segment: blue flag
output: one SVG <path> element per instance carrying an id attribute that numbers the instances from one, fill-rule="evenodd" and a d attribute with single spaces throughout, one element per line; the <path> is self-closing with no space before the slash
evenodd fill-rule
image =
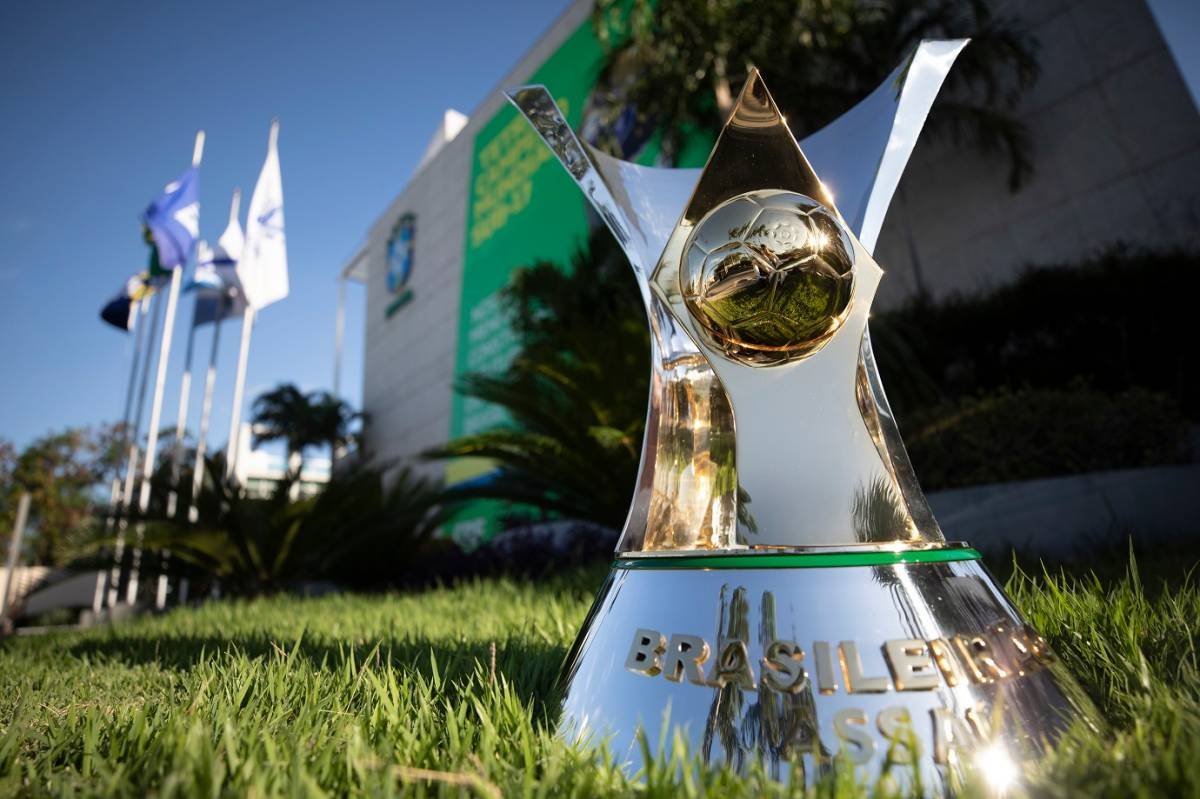
<path id="1" fill-rule="evenodd" d="M 179 179 L 167 185 L 162 192 L 145 211 L 142 218 L 149 231 L 156 249 L 158 266 L 165 270 L 170 270 L 184 264 L 191 252 L 198 234 L 199 207 L 197 187 L 198 181 L 198 170 L 194 166 L 183 173 Z"/>

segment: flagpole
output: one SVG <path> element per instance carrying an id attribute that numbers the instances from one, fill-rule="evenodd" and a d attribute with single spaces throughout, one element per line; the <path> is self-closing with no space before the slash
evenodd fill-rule
<path id="1" fill-rule="evenodd" d="M 18 501 L 18 507 L 8 550 L 3 591 L 0 595 L 0 622 L 8 614 L 11 594 L 15 583 L 15 571 L 18 565 L 22 539 L 26 528 L 31 500 L 31 496 L 28 491 L 23 491 Z"/>
<path id="2" fill-rule="evenodd" d="M 333 394 L 337 397 L 341 396 L 340 392 L 345 324 L 345 307 L 346 279 L 344 275 L 339 275 L 338 280 L 337 306 L 335 320 L 335 343 L 333 386 Z"/>
<path id="3" fill-rule="evenodd" d="M 178 489 L 190 391 L 195 332 L 196 301 L 194 298 L 192 323 L 189 327 L 185 349 L 185 361 L 181 384 L 177 423 L 171 455 L 171 473 L 166 514 L 167 519 L 175 519 L 178 502 Z M 166 570 L 169 560 L 169 550 L 164 549 L 160 560 L 155 596 L 155 608 L 159 610 L 164 609 L 169 586 Z M 182 273 L 182 265 L 177 269 Z"/>
<path id="4" fill-rule="evenodd" d="M 344 274 L 339 274 L 338 283 L 337 306 L 335 320 L 335 348 L 334 361 L 333 392 L 334 398 L 341 399 L 341 379 L 345 325 L 345 312 L 346 278 Z M 337 442 L 330 442 L 330 479 L 336 473 L 338 461 L 338 446 Z"/>
<path id="5" fill-rule="evenodd" d="M 287 294 L 285 250 L 281 261 L 277 252 L 271 251 L 276 263 L 270 266 L 282 266 L 282 275 L 272 273 L 271 278 L 278 282 L 274 285 L 264 284 L 259 249 L 263 245 L 264 227 L 277 212 L 279 240 L 282 244 L 283 206 L 277 148 L 280 121 L 276 118 L 271 121 L 266 159 L 252 194 L 248 210 L 246 247 L 238 268 L 246 303 L 243 319 L 242 333 L 226 462 L 226 473 L 236 481 L 236 471 L 240 448 L 242 406 L 251 335 L 257 315 L 257 308 L 280 299 Z M 264 203 L 269 204 L 273 199 L 275 207 L 263 208 Z"/>
<path id="6" fill-rule="evenodd" d="M 143 300 L 134 300 L 131 304 L 128 330 L 134 340 L 120 433 L 120 445 L 123 452 L 128 442 L 130 421 L 136 384 L 137 370 L 146 323 L 139 324 L 139 316 L 144 316 L 146 309 Z M 105 540 L 112 536 L 118 513 L 118 504 L 124 501 L 121 494 L 122 483 L 119 474 L 114 474 L 111 485 L 109 509 L 105 525 Z M 107 572 L 102 569 L 98 571 L 92 606 L 93 613 L 97 614 L 102 610 L 107 583 Z"/>
<path id="7" fill-rule="evenodd" d="M 138 589 L 141 548 L 144 533 L 144 518 L 148 510 L 151 496 L 151 482 L 157 458 L 157 447 L 162 405 L 177 305 L 182 279 L 183 265 L 173 266 L 158 359 L 154 398 L 152 402 L 146 452 L 143 462 L 142 477 L 138 506 L 140 518 L 137 527 L 137 543 L 132 552 L 130 576 L 126 589 L 126 604 L 135 605 Z M 201 129 L 196 135 L 192 164 L 193 168 L 198 167 L 203 153 L 205 135 Z"/>
<path id="8" fill-rule="evenodd" d="M 231 415 L 231 425 L 226 454 L 226 477 L 236 479 L 236 468 L 240 444 L 241 420 L 244 389 L 251 335 L 256 317 L 255 309 L 248 304 L 243 313 L 241 339 Z"/>
<path id="9" fill-rule="evenodd" d="M 106 606 L 112 608 L 117 604 L 119 596 L 120 578 L 124 570 L 124 560 L 125 540 L 128 521 L 125 515 L 130 507 L 138 460 L 141 421 L 145 402 L 149 373 L 158 332 L 162 303 L 154 301 L 158 294 L 151 294 L 143 302 L 144 313 L 153 307 L 153 317 L 146 323 L 147 335 L 142 358 L 140 383 L 129 443 L 129 450 L 124 483 L 121 493 L 121 505 L 116 514 L 117 524 L 117 534 L 114 549 L 114 562 L 108 581 Z"/>
<path id="10" fill-rule="evenodd" d="M 189 328 L 185 348 L 185 356 L 184 369 L 181 381 L 179 404 L 172 456 L 171 488 L 168 496 L 167 517 L 173 519 L 176 515 L 178 496 L 177 486 L 179 479 L 191 388 L 196 319 L 196 307 L 198 300 L 194 298 L 192 320 Z"/>
<path id="11" fill-rule="evenodd" d="M 197 448 L 193 470 L 192 485 L 188 513 L 188 522 L 195 523 L 198 518 L 197 499 L 202 488 L 206 466 L 207 440 L 214 393 L 219 349 L 220 331 L 229 302 L 228 296 L 223 294 L 220 299 L 212 337 L 210 357 L 205 379 L 204 393 L 202 403 L 200 425 L 198 431 Z M 230 222 L 236 222 L 239 213 L 241 192 L 239 188 L 235 188 L 232 196 L 230 212 Z"/>
<path id="12" fill-rule="evenodd" d="M 222 320 L 218 317 L 214 324 L 209 363 L 207 368 L 198 434 L 196 455 L 193 470 L 191 492 L 188 511 L 188 521 L 194 524 L 198 519 L 197 499 L 202 488 L 205 469 L 205 459 L 207 448 L 207 438 L 212 407 L 219 348 L 220 332 Z M 222 297 L 221 302 L 225 303 L 226 299 Z"/>
<path id="13" fill-rule="evenodd" d="M 154 395 L 148 429 L 146 450 L 142 462 L 142 471 L 138 504 L 139 520 L 137 524 L 137 542 L 132 551 L 129 580 L 126 586 L 126 604 L 135 604 L 137 598 L 142 540 L 144 535 L 144 517 L 148 510 L 151 496 L 151 484 L 157 457 L 158 437 L 162 406 L 162 397 L 165 384 L 177 304 L 183 268 L 179 266 L 173 268 L 159 348 Z"/>
<path id="14" fill-rule="evenodd" d="M 192 167 L 196 168 L 200 166 L 202 159 L 206 135 L 203 129 L 197 131 L 195 138 L 193 155 L 192 160 Z"/>

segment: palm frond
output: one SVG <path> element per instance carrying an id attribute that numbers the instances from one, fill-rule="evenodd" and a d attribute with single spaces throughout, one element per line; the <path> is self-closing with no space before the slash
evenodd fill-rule
<path id="1" fill-rule="evenodd" d="M 597 231 L 567 266 L 539 263 L 517 272 L 504 295 L 521 341 L 520 352 L 504 373 L 466 375 L 457 383 L 460 393 L 505 409 L 509 423 L 461 437 L 423 453 L 428 458 L 483 458 L 497 467 L 490 477 L 447 491 L 449 500 L 498 499 L 613 527 L 623 522 L 635 479 L 648 390 L 648 337 L 637 287 L 619 249 L 607 231 Z"/>

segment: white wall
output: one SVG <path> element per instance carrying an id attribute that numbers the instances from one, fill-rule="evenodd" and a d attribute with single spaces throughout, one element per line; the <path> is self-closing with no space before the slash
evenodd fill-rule
<path id="1" fill-rule="evenodd" d="M 1025 18 L 1040 41 L 1041 79 L 1023 100 L 1019 113 L 1032 134 L 1036 175 L 1015 195 L 1006 186 L 1008 164 L 924 138 L 917 147 L 881 236 L 876 256 L 888 273 L 879 291 L 882 307 L 908 297 L 916 288 L 914 255 L 934 295 L 1007 282 L 1024 264 L 1074 261 L 1108 243 L 1123 239 L 1135 243 L 1200 247 L 1200 119 L 1179 70 L 1143 0 L 1022 0 L 1006 3 L 1004 8 Z"/>
<path id="2" fill-rule="evenodd" d="M 366 439 L 370 452 L 380 461 L 403 463 L 429 447 L 446 442 L 449 434 L 468 201 L 475 134 L 506 102 L 500 91 L 525 81 L 590 14 L 590 2 L 580 0 L 561 16 L 473 113 L 467 126 L 422 168 L 372 228 L 368 240 L 368 264 L 363 407 L 368 416 Z M 416 215 L 413 265 L 409 283 L 414 297 L 389 319 L 384 311 L 393 298 L 386 288 L 386 242 L 395 223 L 405 212 Z M 422 472 L 440 478 L 444 472 L 444 463 L 413 463 Z"/>

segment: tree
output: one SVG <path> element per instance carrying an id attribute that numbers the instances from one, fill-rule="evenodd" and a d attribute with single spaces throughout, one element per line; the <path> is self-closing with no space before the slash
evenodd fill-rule
<path id="1" fill-rule="evenodd" d="M 99 436 L 86 428 L 70 428 L 39 438 L 26 447 L 14 461 L 9 491 L 14 501 L 21 490 L 31 494 L 31 534 L 28 539 L 33 562 L 46 565 L 60 565 L 68 561 L 93 534 L 94 509 L 97 503 L 96 488 L 110 465 L 98 445 Z"/>
<path id="2" fill-rule="evenodd" d="M 571 517 L 619 528 L 627 512 L 639 460 L 648 394 L 649 358 L 648 334 L 637 286 L 627 263 L 607 228 L 592 232 L 586 249 L 577 252 L 567 268 L 543 261 L 518 271 L 503 294 L 521 344 L 519 353 L 509 368 L 499 375 L 469 374 L 459 383 L 459 391 L 505 408 L 512 422 L 491 430 L 461 437 L 425 454 L 434 458 L 479 457 L 494 460 L 498 469 L 492 480 L 447 492 L 450 498 L 489 498 L 517 502 Z"/>
<path id="3" fill-rule="evenodd" d="M 339 451 L 357 439 L 358 435 L 354 425 L 363 418 L 363 413 L 355 411 L 351 405 L 329 392 L 318 391 L 308 394 L 311 410 L 313 434 L 319 443 L 328 444 L 331 449 L 331 455 L 336 456 Z"/>
<path id="4" fill-rule="evenodd" d="M 293 480 L 298 479 L 302 470 L 304 453 L 311 447 L 328 445 L 335 451 L 353 438 L 352 425 L 363 416 L 353 410 L 349 404 L 328 392 L 316 391 L 305 393 L 293 384 L 287 383 L 261 395 L 254 401 L 253 414 L 254 445 L 277 440 L 284 440 L 288 455 L 288 464 Z"/>
<path id="5" fill-rule="evenodd" d="M 285 444 L 290 469 L 294 457 L 298 456 L 302 459 L 304 449 L 317 443 L 313 440 L 308 400 L 305 394 L 293 384 L 279 384 L 275 389 L 258 396 L 254 402 L 252 424 L 254 447 L 266 442 L 282 440 Z"/>
<path id="6" fill-rule="evenodd" d="M 972 37 L 972 43 L 958 59 L 926 125 L 929 136 L 946 136 L 1008 159 L 1010 186 L 1015 190 L 1032 171 L 1029 136 L 1023 124 L 1012 115 L 1021 93 L 1037 79 L 1036 43 L 1014 18 L 996 15 L 987 0 L 753 0 L 597 0 L 593 23 L 606 52 L 598 93 L 611 99 L 602 106 L 611 117 L 635 109 L 641 123 L 659 129 L 667 156 L 677 152 L 688 136 L 700 132 L 716 136 L 752 66 L 761 68 L 797 139 L 821 128 L 862 99 L 908 57 L 921 39 Z"/>
<path id="7" fill-rule="evenodd" d="M 98 482 L 107 484 L 114 477 L 119 479 L 124 477 L 129 453 L 130 442 L 129 438 L 132 434 L 132 429 L 121 421 L 104 425 L 92 434 L 93 448 L 93 462 Z M 170 437 L 164 439 L 160 432 L 160 441 L 164 440 L 169 441 L 173 439 L 173 429 Z"/>
<path id="8" fill-rule="evenodd" d="M 20 491 L 13 478 L 13 474 L 16 466 L 17 452 L 15 446 L 9 441 L 0 439 L 0 539 L 6 547 L 8 540 L 8 533 L 13 526 L 16 509 L 16 505 Z"/>

